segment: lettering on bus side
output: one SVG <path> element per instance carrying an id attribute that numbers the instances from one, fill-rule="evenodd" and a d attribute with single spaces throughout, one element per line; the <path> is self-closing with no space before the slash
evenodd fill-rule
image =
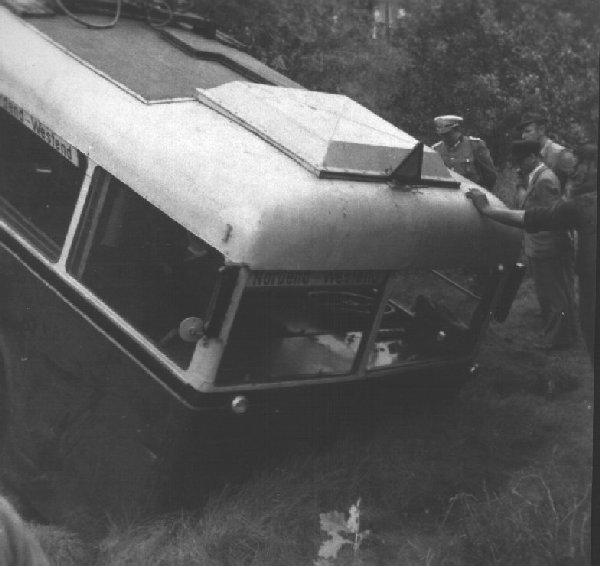
<path id="1" fill-rule="evenodd" d="M 310 284 L 310 272 L 304 272 L 298 271 L 294 272 L 276 271 L 265 271 L 263 272 L 253 272 L 250 277 L 247 286 L 253 287 L 288 286 L 306 286 Z"/>
<path id="2" fill-rule="evenodd" d="M 26 126 L 65 158 L 76 166 L 79 165 L 78 153 L 75 148 L 42 122 L 33 116 L 5 95 L 0 94 L 0 107 L 7 111 L 11 115 Z"/>
<path id="3" fill-rule="evenodd" d="M 376 286 L 382 284 L 385 278 L 385 271 L 256 271 L 252 272 L 247 283 L 247 287 L 287 287 L 310 286 L 346 286 L 350 285 L 369 286 Z"/>

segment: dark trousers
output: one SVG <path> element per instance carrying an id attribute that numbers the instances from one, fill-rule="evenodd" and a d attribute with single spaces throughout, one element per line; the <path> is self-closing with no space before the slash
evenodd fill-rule
<path id="1" fill-rule="evenodd" d="M 543 319 L 545 339 L 550 346 L 559 348 L 573 345 L 577 332 L 575 313 L 573 260 L 569 253 L 564 255 L 546 258 L 528 258 L 528 263 L 533 280 Z"/>

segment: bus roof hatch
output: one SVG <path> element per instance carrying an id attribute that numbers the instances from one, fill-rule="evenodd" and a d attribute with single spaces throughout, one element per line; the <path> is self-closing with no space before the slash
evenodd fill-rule
<path id="1" fill-rule="evenodd" d="M 417 140 L 344 95 L 265 85 L 239 82 L 232 82 L 210 89 L 197 89 L 197 97 L 199 101 L 243 126 L 282 151 L 319 177 L 349 177 L 372 178 L 377 180 L 390 179 L 393 173 L 418 144 Z M 430 148 L 424 147 L 420 182 L 450 186 L 458 186 L 438 154 Z"/>

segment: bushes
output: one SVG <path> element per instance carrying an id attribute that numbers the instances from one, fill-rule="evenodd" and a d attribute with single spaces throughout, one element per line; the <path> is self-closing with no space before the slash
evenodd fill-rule
<path id="1" fill-rule="evenodd" d="M 521 113 L 526 108 L 544 107 L 549 111 L 559 138 L 566 137 L 570 118 L 591 122 L 597 109 L 598 91 L 597 58 L 600 34 L 589 26 L 588 18 L 599 10 L 595 3 L 582 0 L 577 3 L 528 1 L 524 2 L 506 2 L 499 0 L 437 0 L 429 3 L 414 2 L 397 34 L 410 59 L 403 86 L 397 93 L 396 104 L 406 118 L 406 128 L 422 137 L 428 137 L 430 117 L 442 113 L 457 113 L 463 116 L 488 143 L 498 162 L 502 163 Z"/>

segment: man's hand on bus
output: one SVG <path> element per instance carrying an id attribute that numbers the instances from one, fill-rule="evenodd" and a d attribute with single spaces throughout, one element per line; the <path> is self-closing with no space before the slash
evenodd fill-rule
<path id="1" fill-rule="evenodd" d="M 506 225 L 522 228 L 524 227 L 524 217 L 525 211 L 521 210 L 513 210 L 500 206 L 495 206 L 490 203 L 485 193 L 478 189 L 472 188 L 466 193 L 466 197 L 470 199 L 481 214 L 496 221 Z"/>
<path id="2" fill-rule="evenodd" d="M 471 200 L 479 212 L 484 214 L 489 209 L 490 205 L 487 196 L 480 189 L 472 188 L 466 193 L 466 197 Z"/>

